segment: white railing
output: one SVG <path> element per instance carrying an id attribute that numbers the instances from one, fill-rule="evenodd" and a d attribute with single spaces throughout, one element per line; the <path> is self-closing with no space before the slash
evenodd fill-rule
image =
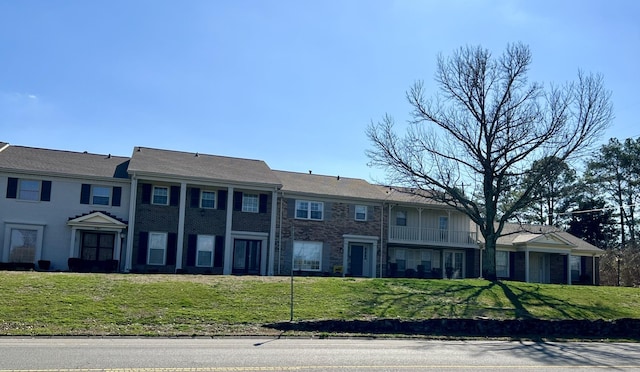
<path id="1" fill-rule="evenodd" d="M 475 232 L 463 231 L 455 231 L 426 228 L 421 229 L 417 227 L 395 226 L 391 226 L 389 240 L 397 242 L 406 242 L 428 244 L 466 245 L 477 245 L 477 238 Z"/>

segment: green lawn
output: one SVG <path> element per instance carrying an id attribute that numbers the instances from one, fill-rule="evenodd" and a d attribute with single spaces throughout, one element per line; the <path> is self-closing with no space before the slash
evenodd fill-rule
<path id="1" fill-rule="evenodd" d="M 265 334 L 264 324 L 288 321 L 290 316 L 290 279 L 286 277 L 269 277 L 48 273 L 30 272 L 0 272 L 0 335 L 196 335 Z M 630 288 L 529 284 L 517 282 L 491 282 L 480 280 L 358 279 L 348 278 L 314 278 L 296 277 L 294 285 L 294 321 L 329 319 L 340 320 L 466 318 L 521 319 L 601 319 L 640 318 L 640 289 Z"/>

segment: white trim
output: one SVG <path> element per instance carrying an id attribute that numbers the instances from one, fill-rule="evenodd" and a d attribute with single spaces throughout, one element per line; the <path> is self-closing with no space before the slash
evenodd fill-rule
<path id="1" fill-rule="evenodd" d="M 196 240 L 196 246 L 195 267 L 213 268 L 214 259 L 215 253 L 215 243 L 216 237 L 215 235 L 205 234 L 198 234 Z M 200 243 L 201 238 L 211 238 L 212 240 L 211 260 L 208 265 L 199 265 L 199 261 Z"/>
<path id="2" fill-rule="evenodd" d="M 45 224 L 31 224 L 25 223 L 21 224 L 13 223 L 5 223 L 4 240 L 2 259 L 3 262 L 9 262 L 10 247 L 11 241 L 11 230 L 13 229 L 36 230 L 36 242 L 34 256 L 34 263 L 41 259 Z"/>
<path id="3" fill-rule="evenodd" d="M 183 255 L 184 235 L 185 220 L 186 200 L 186 191 L 187 185 L 184 181 L 180 185 L 180 194 L 178 224 L 177 243 L 176 256 L 175 271 L 182 269 L 183 260 L 182 259 Z"/>
<path id="4" fill-rule="evenodd" d="M 152 185 L 151 196 L 150 204 L 152 205 L 167 206 L 170 204 L 171 190 L 170 186 L 158 185 Z M 166 203 L 156 203 L 155 200 L 155 193 L 156 189 L 160 189 L 161 188 L 166 189 L 167 191 L 166 199 Z"/>
<path id="5" fill-rule="evenodd" d="M 275 240 L 276 228 L 277 210 L 278 205 L 277 194 L 278 191 L 277 188 L 272 191 L 272 198 L 270 228 L 269 237 L 268 258 L 268 262 L 267 275 L 272 276 L 274 275 L 275 265 Z"/>
<path id="6" fill-rule="evenodd" d="M 129 272 L 132 267 L 132 259 L 133 249 L 134 233 L 135 219 L 136 215 L 135 214 L 137 203 L 137 193 L 138 179 L 134 173 L 131 180 L 130 192 L 129 211 L 129 225 L 132 227 L 128 229 L 127 236 L 126 254 L 124 271 Z"/>
<path id="7" fill-rule="evenodd" d="M 356 235 L 348 234 L 344 234 L 343 237 L 343 264 L 342 262 L 343 270 L 342 275 L 345 277 L 348 266 L 348 258 L 349 245 L 353 243 L 358 243 L 371 244 L 371 252 L 369 252 L 370 262 L 369 273 L 368 277 L 372 278 L 376 278 L 377 257 L 378 245 L 380 238 L 376 236 Z"/>
<path id="8" fill-rule="evenodd" d="M 218 203 L 218 191 L 210 189 L 201 189 L 200 192 L 199 203 L 199 207 L 202 209 L 210 209 L 214 210 L 217 209 Z M 207 207 L 203 206 L 203 199 L 204 193 L 212 193 L 214 196 L 214 203 L 213 207 Z"/>
<path id="9" fill-rule="evenodd" d="M 146 265 L 153 266 L 165 266 L 166 264 L 168 246 L 168 233 L 160 231 L 153 231 L 148 233 L 147 242 L 147 256 Z M 163 256 L 162 263 L 150 263 L 151 256 L 151 252 L 152 248 L 150 243 L 151 241 L 152 235 L 159 235 L 164 236 L 164 241 Z M 159 248 L 153 248 L 156 249 L 161 249 Z"/>
<path id="10" fill-rule="evenodd" d="M 232 273 L 233 254 L 232 237 L 232 228 L 233 206 L 233 198 L 234 188 L 230 186 L 227 190 L 226 219 L 225 222 L 225 239 L 224 256 L 223 275 L 231 275 Z"/>

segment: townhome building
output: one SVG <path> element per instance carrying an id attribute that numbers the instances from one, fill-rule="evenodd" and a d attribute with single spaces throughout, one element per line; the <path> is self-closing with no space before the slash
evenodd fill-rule
<path id="1" fill-rule="evenodd" d="M 415 190 L 393 187 L 384 187 L 386 195 L 385 202 L 388 218 L 388 244 L 387 255 L 388 269 L 387 276 L 394 277 L 443 278 L 476 278 L 480 276 L 479 266 L 480 254 L 477 229 L 468 216 L 447 205 L 432 202 Z"/>
<path id="2" fill-rule="evenodd" d="M 122 248 L 126 243 L 126 232 L 128 227 L 130 182 L 127 173 L 129 158 L 124 157 L 16 146 L 0 143 L 0 255 L 0 262 L 48 270 L 67 270 L 70 264 L 73 269 L 91 271 L 116 271 L 121 269 Z"/>
<path id="3" fill-rule="evenodd" d="M 352 178 L 281 171 L 273 171 L 283 185 L 279 194 L 279 207 L 277 227 L 278 233 L 278 245 L 277 274 L 290 274 L 292 269 L 298 275 L 330 275 L 364 277 L 378 277 L 382 275 L 384 262 L 381 250 L 385 237 L 385 231 L 382 224 L 384 214 L 380 189 L 364 180 Z"/>
<path id="4" fill-rule="evenodd" d="M 164 150 L 137 146 L 133 152 L 128 170 L 131 180 L 130 224 L 125 271 L 141 272 L 273 275 L 276 205 L 278 189 L 282 186 L 264 161 Z"/>
<path id="5" fill-rule="evenodd" d="M 15 146 L 0 141 L 0 266 L 62 271 L 217 274 L 224 275 L 312 275 L 369 277 L 450 278 L 480 278 L 485 244 L 476 227 L 466 215 L 449 206 L 433 202 L 423 194 L 410 189 L 375 185 L 361 179 L 272 170 L 264 161 L 142 147 L 135 147 L 131 157 L 125 157 Z M 598 284 L 600 249 L 555 227 L 507 224 L 496 248 L 497 277 L 503 279 L 542 283 Z"/>

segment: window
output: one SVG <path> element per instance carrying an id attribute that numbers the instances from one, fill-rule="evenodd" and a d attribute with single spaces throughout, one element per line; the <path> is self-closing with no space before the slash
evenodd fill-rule
<path id="1" fill-rule="evenodd" d="M 19 179 L 19 186 L 18 199 L 27 200 L 33 200 L 35 201 L 40 200 L 40 181 L 33 180 L 29 180 Z"/>
<path id="2" fill-rule="evenodd" d="M 308 201 L 296 200 L 296 208 L 295 217 L 299 219 L 323 220 L 323 213 L 324 203 L 320 202 L 316 202 Z"/>
<path id="3" fill-rule="evenodd" d="M 12 228 L 10 231 L 10 239 L 9 262 L 35 262 L 37 238 L 38 238 L 38 230 L 18 228 Z"/>
<path id="4" fill-rule="evenodd" d="M 215 238 L 213 235 L 197 235 L 197 247 L 196 262 L 196 266 L 201 267 L 212 267 L 213 265 L 214 246 Z"/>
<path id="5" fill-rule="evenodd" d="M 406 211 L 397 211 L 396 214 L 396 225 L 399 226 L 406 226 L 407 224 L 407 216 Z"/>
<path id="6" fill-rule="evenodd" d="M 42 181 L 36 180 L 21 179 L 9 177 L 7 179 L 6 199 L 18 199 L 32 201 L 50 201 L 52 182 L 43 180 Z"/>
<path id="7" fill-rule="evenodd" d="M 509 271 L 509 252 L 505 251 L 496 251 L 496 275 L 499 277 L 507 278 L 510 276 Z"/>
<path id="8" fill-rule="evenodd" d="M 356 205 L 355 208 L 355 220 L 358 221 L 366 221 L 367 219 L 367 206 L 360 205 Z"/>
<path id="9" fill-rule="evenodd" d="M 110 203 L 111 188 L 102 186 L 92 186 L 92 204 L 97 205 L 109 205 Z"/>
<path id="10" fill-rule="evenodd" d="M 428 250 L 422 250 L 421 253 L 421 265 L 423 266 L 423 270 L 426 272 L 430 272 L 432 267 L 432 251 Z"/>
<path id="11" fill-rule="evenodd" d="M 244 194 L 243 192 L 242 199 L 242 210 L 243 212 L 247 212 L 258 213 L 259 209 L 259 199 L 257 194 Z"/>
<path id="12" fill-rule="evenodd" d="M 157 232 L 149 232 L 148 251 L 148 260 L 147 264 L 152 265 L 165 265 L 165 261 L 167 244 L 167 233 Z"/>
<path id="13" fill-rule="evenodd" d="M 294 244 L 293 270 L 310 271 L 321 271 L 322 249 L 322 242 L 295 241 Z"/>
<path id="14" fill-rule="evenodd" d="M 169 200 L 168 193 L 168 188 L 166 187 L 162 187 L 154 186 L 153 189 L 152 204 L 163 205 L 168 205 Z"/>
<path id="15" fill-rule="evenodd" d="M 570 256 L 570 264 L 571 276 L 571 280 L 575 282 L 580 280 L 581 270 L 581 257 L 579 256 Z"/>
<path id="16" fill-rule="evenodd" d="M 202 191 L 201 196 L 201 200 L 200 204 L 201 208 L 215 209 L 216 192 L 212 191 Z"/>
<path id="17" fill-rule="evenodd" d="M 405 271 L 406 269 L 406 260 L 405 249 L 396 249 L 395 254 L 395 261 L 397 265 L 397 269 L 399 273 Z"/>
<path id="18" fill-rule="evenodd" d="M 440 241 L 448 241 L 449 235 L 448 236 L 449 230 L 448 217 L 446 216 L 440 216 L 439 219 L 439 229 Z"/>

